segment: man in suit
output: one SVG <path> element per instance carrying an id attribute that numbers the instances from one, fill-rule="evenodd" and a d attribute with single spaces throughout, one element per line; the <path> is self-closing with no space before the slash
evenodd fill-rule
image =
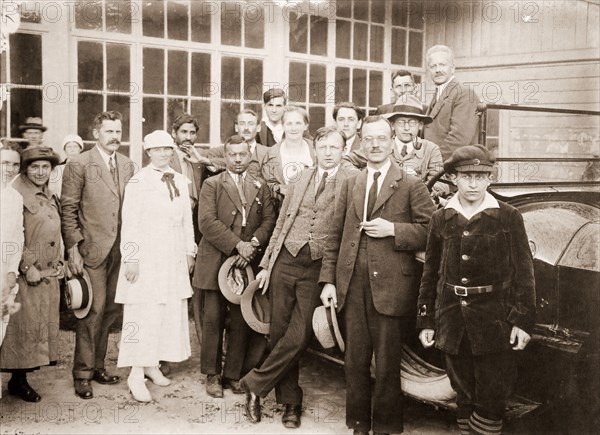
<path id="1" fill-rule="evenodd" d="M 362 120 L 365 116 L 365 112 L 353 102 L 343 102 L 335 105 L 333 111 L 333 118 L 338 129 L 343 132 L 346 138 L 343 155 L 347 155 L 352 151 L 360 150 L 360 136 L 357 134 L 362 124 Z"/>
<path id="2" fill-rule="evenodd" d="M 477 143 L 478 135 L 478 121 L 477 108 L 480 100 L 472 88 L 463 85 L 454 78 L 455 69 L 453 52 L 449 47 L 442 45 L 437 45 L 430 48 L 426 54 L 427 67 L 430 76 L 436 87 L 435 95 L 428 108 L 427 113 L 434 121 L 425 127 L 424 138 L 440 146 L 444 161 L 448 159 L 454 150 L 461 146 Z"/>
<path id="3" fill-rule="evenodd" d="M 247 170 L 251 174 L 256 177 L 261 177 L 263 164 L 266 159 L 268 148 L 256 141 L 257 134 L 261 131 L 262 124 L 258 122 L 258 116 L 252 109 L 244 109 L 237 114 L 235 128 L 236 133 L 245 139 L 250 147 L 251 155 L 251 160 Z M 224 146 L 219 146 L 208 149 L 199 151 L 200 156 L 197 160 L 206 166 L 212 172 L 219 172 L 225 169 L 225 151 Z"/>
<path id="4" fill-rule="evenodd" d="M 400 369 L 403 338 L 407 321 L 417 314 L 415 306 L 418 292 L 419 278 L 413 252 L 425 248 L 427 228 L 434 206 L 425 185 L 417 178 L 406 174 L 389 157 L 394 145 L 392 127 L 386 119 L 380 116 L 371 116 L 364 119 L 361 133 L 363 151 L 368 160 L 367 167 L 356 176 L 346 180 L 337 199 L 319 280 L 324 286 L 320 297 L 326 307 L 333 303 L 342 314 L 346 329 L 345 373 L 347 386 L 346 407 L 346 423 L 357 434 L 367 434 L 372 429 L 374 433 L 400 433 L 403 429 L 402 396 L 400 386 Z M 373 351 L 375 355 L 375 388 L 371 394 L 370 364 Z"/>
<path id="5" fill-rule="evenodd" d="M 265 112 L 267 116 L 261 123 L 256 136 L 256 141 L 264 146 L 271 147 L 282 140 L 283 134 L 282 115 L 283 117 L 284 108 L 287 103 L 287 98 L 285 92 L 279 88 L 272 88 L 263 93 L 263 100 Z"/>
<path id="6" fill-rule="evenodd" d="M 393 95 L 394 102 L 378 106 L 375 115 L 379 115 L 390 112 L 394 105 L 401 103 L 398 100 L 405 95 L 414 95 L 417 90 L 414 76 L 410 71 L 400 69 L 392 72 L 391 79 L 392 84 L 391 88 Z"/>
<path id="7" fill-rule="evenodd" d="M 93 124 L 93 135 L 96 140 L 96 146 L 67 162 L 63 176 L 61 201 L 62 215 L 62 230 L 70 268 L 74 274 L 81 274 L 84 268 L 88 272 L 93 290 L 93 301 L 88 315 L 77 322 L 73 375 L 76 394 L 85 400 L 94 397 L 90 380 L 105 384 L 114 384 L 120 382 L 118 376 L 108 374 L 104 367 L 104 360 L 107 348 L 109 329 L 121 312 L 121 305 L 114 303 L 116 287 L 121 260 L 120 243 L 121 208 L 125 184 L 135 172 L 135 164 L 128 158 L 116 152 L 120 145 L 122 133 L 122 115 L 114 110 L 97 114 Z"/>
<path id="8" fill-rule="evenodd" d="M 265 397 L 271 389 L 275 387 L 277 403 L 286 404 L 282 420 L 285 427 L 296 428 L 300 426 L 303 394 L 298 382 L 299 374 L 299 359 L 312 336 L 312 313 L 319 303 L 319 292 L 318 280 L 329 223 L 333 217 L 335 198 L 348 174 L 339 168 L 345 143 L 344 133 L 334 127 L 323 127 L 317 131 L 314 144 L 318 166 L 304 170 L 299 181 L 291 187 L 283 202 L 279 218 L 265 254 L 260 265 L 262 269 L 257 277 L 264 292 L 269 288 L 272 307 L 269 355 L 260 367 L 255 368 L 242 379 L 242 385 L 247 391 L 246 413 L 251 422 L 260 421 L 260 410 L 259 397 Z"/>
<path id="9" fill-rule="evenodd" d="M 200 193 L 199 224 L 203 236 L 199 246 L 192 285 L 201 290 L 202 339 L 201 356 L 201 372 L 207 375 L 206 392 L 213 397 L 223 397 L 223 387 L 229 388 L 235 393 L 244 393 L 239 384 L 239 379 L 258 364 L 263 355 L 266 343 L 264 337 L 250 329 L 243 319 L 239 305 L 228 302 L 219 290 L 218 273 L 221 266 L 229 256 L 237 255 L 234 264 L 243 269 L 249 264 L 255 265 L 259 259 L 257 254 L 260 248 L 266 247 L 275 225 L 276 216 L 267 184 L 246 172 L 251 158 L 249 145 L 244 138 L 236 135 L 229 138 L 225 144 L 226 171 L 206 180 Z M 225 364 L 222 371 L 223 330 L 227 309 L 230 317 Z"/>

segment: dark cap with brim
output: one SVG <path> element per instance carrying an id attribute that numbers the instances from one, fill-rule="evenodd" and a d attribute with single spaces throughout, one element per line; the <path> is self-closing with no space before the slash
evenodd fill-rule
<path id="1" fill-rule="evenodd" d="M 495 162 L 495 158 L 491 152 L 488 149 L 481 145 L 468 145 L 459 148 L 454 151 L 449 159 L 444 164 L 444 170 L 446 173 L 467 172 L 493 172 Z"/>

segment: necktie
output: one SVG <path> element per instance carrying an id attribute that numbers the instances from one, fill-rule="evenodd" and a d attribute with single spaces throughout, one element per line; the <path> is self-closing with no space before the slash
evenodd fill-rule
<path id="1" fill-rule="evenodd" d="M 407 155 L 407 145 L 405 144 L 403 144 L 401 151 L 401 156 L 404 157 Z"/>
<path id="2" fill-rule="evenodd" d="M 169 172 L 165 172 L 162 176 L 161 181 L 165 182 L 169 191 L 169 193 L 171 201 L 173 201 L 174 197 L 179 197 L 180 193 L 174 182 L 174 174 Z"/>
<path id="3" fill-rule="evenodd" d="M 436 86 L 436 88 L 434 96 L 430 104 L 429 111 L 430 113 L 438 102 L 439 92 L 439 87 Z"/>
<path id="4" fill-rule="evenodd" d="M 119 184 L 117 171 L 116 167 L 114 163 L 114 156 L 109 157 L 109 169 L 114 183 L 118 190 Z"/>
<path id="5" fill-rule="evenodd" d="M 316 200 L 324 190 L 326 185 L 326 180 L 328 176 L 328 172 L 326 171 L 325 171 L 322 176 L 321 180 L 319 184 L 316 192 L 315 199 Z"/>
<path id="6" fill-rule="evenodd" d="M 238 174 L 237 179 L 236 185 L 238 192 L 242 205 L 242 212 L 243 210 L 242 219 L 242 226 L 246 226 L 246 211 L 247 203 L 245 195 L 243 188 L 243 178 L 242 174 Z"/>
<path id="7" fill-rule="evenodd" d="M 367 214 L 366 216 L 367 220 L 371 220 L 371 216 L 373 212 L 377 196 L 378 185 L 377 181 L 382 172 L 376 171 L 373 175 L 373 182 L 369 191 L 368 197 L 367 208 Z"/>
<path id="8" fill-rule="evenodd" d="M 181 162 L 178 154 L 177 151 L 175 151 L 172 158 L 170 162 L 170 167 L 177 172 L 181 174 L 182 172 Z"/>

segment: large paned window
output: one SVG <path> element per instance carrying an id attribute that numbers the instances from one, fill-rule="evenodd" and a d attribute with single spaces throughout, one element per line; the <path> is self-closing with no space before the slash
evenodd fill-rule
<path id="1" fill-rule="evenodd" d="M 323 16 L 308 14 L 302 14 L 295 12 L 289 12 L 289 51 L 299 53 L 323 56 L 327 56 L 328 30 L 328 18 Z"/>
<path id="2" fill-rule="evenodd" d="M 4 106 L 0 112 L 0 135 L 15 138 L 21 138 L 19 127 L 28 117 L 42 117 L 43 88 L 42 84 L 42 43 L 40 35 L 22 33 L 10 34 L 9 49 L 0 55 L 0 83 L 4 84 L 1 90 L 6 98 Z"/>
<path id="3" fill-rule="evenodd" d="M 213 91 L 210 72 L 211 55 L 207 53 L 176 49 L 168 49 L 149 47 L 144 47 L 142 53 L 143 75 L 143 105 L 142 134 L 145 135 L 157 129 L 171 130 L 171 126 L 175 118 L 182 112 L 192 113 L 197 117 L 201 127 L 198 133 L 197 141 L 201 143 L 209 143 L 210 129 L 210 96 Z"/>
<path id="4" fill-rule="evenodd" d="M 75 20 L 75 28 L 82 29 L 130 34 L 132 31 L 132 19 L 138 8 L 139 3 L 132 3 L 131 0 L 110 0 L 106 1 L 92 0 L 86 0 L 82 1 L 74 2 Z"/>
<path id="5" fill-rule="evenodd" d="M 259 2 L 239 2 L 225 1 L 220 4 L 221 36 L 221 43 L 225 45 L 262 49 L 265 43 L 264 39 L 265 11 Z"/>
<path id="6" fill-rule="evenodd" d="M 291 104 L 295 103 L 307 108 L 310 119 L 310 131 L 313 136 L 319 128 L 326 124 L 326 105 L 328 88 L 326 78 L 326 65 L 317 63 L 292 61 L 289 65 L 289 78 L 288 97 Z"/>
<path id="7" fill-rule="evenodd" d="M 262 111 L 263 62 L 262 59 L 245 58 L 238 56 L 230 56 L 226 55 L 221 58 L 221 124 L 220 139 L 223 142 L 235 132 L 234 127 L 237 113 L 243 109 L 250 109 L 255 111 L 260 119 Z"/>
<path id="8" fill-rule="evenodd" d="M 142 31 L 144 36 L 163 38 L 174 40 L 211 43 L 211 15 L 214 14 L 215 3 L 202 0 L 152 0 L 142 2 Z"/>
<path id="9" fill-rule="evenodd" d="M 80 40 L 77 44 L 78 118 L 77 126 L 78 134 L 85 140 L 93 140 L 92 127 L 93 116 L 101 111 L 110 110 L 118 110 L 123 116 L 123 127 L 122 142 L 129 142 L 130 132 L 130 97 L 132 93 L 137 93 L 136 85 L 131 79 L 131 61 L 130 46 L 126 44 Z M 118 151 L 128 155 L 130 147 L 123 145 Z"/>
<path id="10" fill-rule="evenodd" d="M 402 65 L 407 65 L 413 67 L 421 67 L 423 62 L 424 25 L 423 14 L 423 4 L 419 2 L 392 1 L 391 3 L 392 9 L 392 58 L 391 60 L 393 64 Z"/>

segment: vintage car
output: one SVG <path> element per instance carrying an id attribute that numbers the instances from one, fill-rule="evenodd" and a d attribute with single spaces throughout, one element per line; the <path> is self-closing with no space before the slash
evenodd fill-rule
<path id="1" fill-rule="evenodd" d="M 537 313 L 535 330 L 530 345 L 519 356 L 519 381 L 507 413 L 510 418 L 521 417 L 529 413 L 542 415 L 548 427 L 566 433 L 589 433 L 591 428 L 600 426 L 600 253 L 600 112 L 498 105 L 487 105 L 480 113 L 480 142 L 495 152 L 498 161 L 496 179 L 489 189 L 494 196 L 517 207 L 523 215 L 535 266 Z M 441 407 L 453 409 L 455 395 L 441 366 L 438 351 L 424 351 L 417 340 L 417 331 L 405 348 L 401 370 L 402 388 L 406 396 Z M 341 362 L 341 354 L 319 352 L 331 359 Z"/>

